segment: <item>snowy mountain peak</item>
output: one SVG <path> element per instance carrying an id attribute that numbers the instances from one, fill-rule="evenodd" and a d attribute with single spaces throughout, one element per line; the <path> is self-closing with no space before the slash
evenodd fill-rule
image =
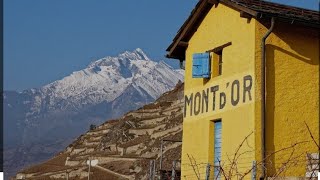
<path id="1" fill-rule="evenodd" d="M 139 56 L 141 57 L 145 60 L 150 60 L 148 56 L 146 55 L 142 49 L 138 48 L 133 51 L 135 54 L 141 55 Z"/>
<path id="2" fill-rule="evenodd" d="M 129 51 L 125 51 L 125 52 L 120 54 L 119 57 L 124 59 L 135 60 L 150 60 L 146 54 L 144 53 L 142 49 L 139 48 L 135 49 L 135 50 L 131 52 Z"/>
<path id="3" fill-rule="evenodd" d="M 132 63 L 129 62 L 134 61 L 141 60 L 148 61 L 152 61 L 143 51 L 142 49 L 138 48 L 133 51 L 132 52 L 128 51 L 121 53 L 117 56 L 114 57 L 108 56 L 93 62 L 89 64 L 88 68 L 92 68 L 98 66 L 108 66 L 113 65 L 117 66 L 122 65 L 127 66 Z"/>

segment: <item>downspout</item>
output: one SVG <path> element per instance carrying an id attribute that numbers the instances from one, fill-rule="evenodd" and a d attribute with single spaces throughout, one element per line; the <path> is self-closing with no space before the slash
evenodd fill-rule
<path id="1" fill-rule="evenodd" d="M 265 150 L 265 139 L 266 133 L 265 129 L 266 109 L 266 97 L 265 93 L 266 85 L 266 46 L 265 44 L 266 40 L 273 30 L 274 28 L 274 24 L 275 22 L 274 17 L 272 17 L 271 22 L 271 26 L 267 32 L 263 37 L 261 41 L 261 145 L 262 165 L 262 175 L 261 179 L 265 179 L 266 174 L 265 165 L 266 165 L 265 160 L 266 155 Z"/>

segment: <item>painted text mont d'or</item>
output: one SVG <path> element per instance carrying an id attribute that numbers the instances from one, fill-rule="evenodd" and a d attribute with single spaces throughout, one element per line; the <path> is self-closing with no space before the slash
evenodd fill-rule
<path id="1" fill-rule="evenodd" d="M 216 111 L 223 110 L 229 103 L 233 107 L 252 101 L 253 97 L 252 98 L 253 84 L 253 79 L 251 75 L 246 75 L 241 78 L 231 80 L 227 81 L 223 84 L 214 84 L 201 90 L 197 90 L 192 92 L 185 95 L 185 102 L 184 117 L 189 116 L 195 116 L 212 111 Z"/>

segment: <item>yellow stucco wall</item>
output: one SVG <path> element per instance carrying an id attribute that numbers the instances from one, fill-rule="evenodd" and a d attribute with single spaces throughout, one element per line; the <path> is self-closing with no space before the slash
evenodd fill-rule
<path id="1" fill-rule="evenodd" d="M 237 163 L 238 172 L 243 173 L 250 169 L 254 160 L 261 162 L 260 120 L 261 116 L 260 109 L 261 98 L 260 93 L 260 70 L 261 52 L 260 47 L 261 39 L 270 25 L 264 25 L 254 19 L 248 20 L 239 16 L 239 12 L 221 4 L 212 8 L 190 40 L 186 53 L 185 88 L 185 95 L 188 100 L 193 99 L 193 107 L 186 105 L 186 113 L 183 124 L 182 168 L 182 179 L 196 179 L 196 175 L 190 161 L 189 157 L 193 157 L 202 180 L 205 176 L 206 163 L 213 165 L 214 156 L 213 125 L 213 120 L 222 119 L 222 157 L 223 167 L 226 171 L 231 166 L 228 157 L 232 159 L 236 150 L 244 139 L 252 132 L 247 141 L 241 146 Z M 304 121 L 308 123 L 315 138 L 319 143 L 319 35 L 312 30 L 300 29 L 292 24 L 292 28 L 286 29 L 288 25 L 276 24 L 276 28 L 267 41 L 267 110 L 266 129 L 267 133 L 266 144 L 268 153 L 288 147 L 297 142 L 310 141 L 311 139 L 305 126 Z M 223 72 L 221 76 L 213 76 L 209 79 L 202 79 L 192 78 L 192 54 L 204 52 L 227 43 L 232 41 L 232 45 L 223 49 Z M 281 176 L 304 176 L 306 171 L 305 152 L 316 152 L 316 146 L 311 141 L 295 146 L 294 158 L 303 153 L 302 157 L 296 158 L 298 163 L 289 167 Z M 270 176 L 277 172 L 283 162 L 289 158 L 293 148 L 279 152 L 267 160 L 268 168 L 267 174 Z M 236 79 L 240 83 L 240 99 L 238 105 L 231 105 L 231 90 Z M 252 81 L 251 101 L 247 95 L 243 102 L 244 77 L 252 77 Z M 226 93 L 226 106 L 221 110 L 219 106 L 219 93 Z M 215 86 L 219 86 L 219 90 L 215 92 L 215 110 L 213 110 L 213 94 L 210 90 Z M 208 108 L 203 98 L 204 94 L 208 95 Z M 257 178 L 262 170 L 259 166 Z M 246 178 L 251 178 L 251 174 L 247 174 Z M 194 113 L 199 109 L 199 115 Z M 199 96 L 196 98 L 197 91 Z"/>
<path id="2" fill-rule="evenodd" d="M 185 94 L 188 98 L 192 93 L 195 97 L 196 92 L 201 92 L 209 87 L 209 103 L 208 112 L 202 112 L 197 115 L 190 116 L 190 107 L 186 107 L 186 117 L 184 118 L 183 129 L 182 166 L 182 179 L 195 179 L 196 177 L 190 162 L 188 155 L 193 157 L 198 165 L 202 180 L 205 176 L 205 164 L 210 162 L 213 166 L 213 149 L 214 145 L 213 138 L 213 121 L 217 119 L 222 119 L 222 161 L 226 162 L 223 167 L 227 168 L 231 165 L 227 161 L 228 157 L 233 158 L 236 148 L 240 145 L 244 138 L 254 131 L 254 87 L 256 86 L 253 82 L 251 95 L 252 97 L 251 102 L 247 94 L 245 103 L 243 100 L 243 91 L 244 77 L 247 76 L 254 78 L 255 38 L 255 21 L 253 18 L 250 23 L 245 19 L 240 18 L 239 13 L 219 3 L 218 7 L 213 7 L 207 15 L 198 29 L 190 40 L 186 53 Z M 229 42 L 233 44 L 223 49 L 223 72 L 221 76 L 213 77 L 208 80 L 192 78 L 192 54 L 204 52 Z M 241 152 L 250 151 L 242 155 L 239 159 L 239 170 L 246 170 L 250 168 L 254 159 L 254 135 L 251 135 L 248 140 L 240 150 Z M 240 83 L 240 102 L 234 107 L 231 103 L 231 89 L 233 81 L 237 79 Z M 213 112 L 213 93 L 210 92 L 210 88 L 219 84 L 219 91 L 216 92 L 216 100 L 215 109 Z M 219 101 L 221 92 L 226 93 L 226 104 L 224 108 L 220 110 Z"/>
<path id="3" fill-rule="evenodd" d="M 309 125 L 315 140 L 319 143 L 319 43 L 319 37 L 317 31 L 295 25 L 291 25 L 280 23 L 276 21 L 275 28 L 272 34 L 268 38 L 266 43 L 267 69 L 266 82 L 267 86 L 266 90 L 267 94 L 266 130 L 267 134 L 266 140 L 267 156 L 271 156 L 267 160 L 267 175 L 272 176 L 277 173 L 285 166 L 282 164 L 287 162 L 293 152 L 292 157 L 289 164 L 287 164 L 280 176 L 291 176 L 298 177 L 305 176 L 306 170 L 306 153 L 317 153 L 317 146 L 312 142 L 306 142 L 285 150 L 284 149 L 292 146 L 293 144 L 312 140 L 304 123 L 305 122 Z M 256 79 L 256 84 L 260 83 L 260 62 L 261 54 L 259 41 L 266 32 L 270 24 L 264 25 L 256 20 Z M 260 98 L 260 86 L 256 86 L 256 116 L 255 121 L 256 131 L 260 131 Z M 258 132 L 256 138 L 256 146 L 259 151 L 261 143 Z M 257 151 L 256 158 L 260 160 L 260 152 Z M 273 155 L 269 154 L 276 151 L 281 151 Z"/>

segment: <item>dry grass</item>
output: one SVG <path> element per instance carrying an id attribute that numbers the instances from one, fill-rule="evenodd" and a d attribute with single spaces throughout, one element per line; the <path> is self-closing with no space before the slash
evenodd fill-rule
<path id="1" fill-rule="evenodd" d="M 78 149 L 84 148 L 88 149 L 92 148 L 96 148 L 98 146 L 96 145 L 90 145 L 80 144 L 74 147 Z"/>
<path id="2" fill-rule="evenodd" d="M 116 161 L 110 162 L 108 163 L 103 165 L 102 167 L 103 167 L 112 171 L 122 174 L 127 175 L 131 175 L 135 173 L 129 171 L 131 170 L 129 169 L 134 170 L 135 166 L 135 162 L 131 161 L 127 161 L 119 160 L 120 161 Z"/>
<path id="3" fill-rule="evenodd" d="M 120 178 L 114 175 L 101 170 L 93 167 L 91 170 L 90 180 L 121 180 L 125 178 Z M 78 180 L 87 180 L 87 177 L 83 178 Z M 88 169 L 85 169 L 85 171 L 88 171 Z"/>
<path id="4" fill-rule="evenodd" d="M 173 103 L 170 101 L 160 101 L 160 102 L 149 104 L 142 107 L 144 109 L 158 109 L 163 107 L 167 107 L 171 105 Z"/>
<path id="5" fill-rule="evenodd" d="M 175 148 L 173 148 L 169 150 L 164 153 L 163 158 L 162 170 L 171 170 L 172 168 L 172 161 L 174 160 L 179 161 L 181 156 L 181 151 L 182 145 L 180 145 Z"/>
<path id="6" fill-rule="evenodd" d="M 139 144 L 143 142 L 145 142 L 149 140 L 150 138 L 150 136 L 148 135 L 143 135 L 141 136 L 140 136 L 123 144 L 119 145 L 119 147 L 125 148 Z"/>
<path id="7" fill-rule="evenodd" d="M 61 154 L 49 160 L 44 163 L 32 166 L 29 168 L 23 170 L 22 173 L 35 173 L 39 172 L 43 173 L 48 172 L 58 171 L 70 168 L 68 167 L 66 167 L 65 164 L 66 159 L 68 156 L 68 154 Z"/>
<path id="8" fill-rule="evenodd" d="M 146 125 L 139 127 L 133 129 L 138 130 L 151 129 L 155 128 L 160 125 L 154 124 L 148 124 L 150 125 Z"/>
<path id="9" fill-rule="evenodd" d="M 155 115 L 151 116 L 147 116 L 139 118 L 138 117 L 136 121 L 138 122 L 148 120 L 156 119 L 157 118 L 161 118 L 168 117 L 168 115 Z"/>

